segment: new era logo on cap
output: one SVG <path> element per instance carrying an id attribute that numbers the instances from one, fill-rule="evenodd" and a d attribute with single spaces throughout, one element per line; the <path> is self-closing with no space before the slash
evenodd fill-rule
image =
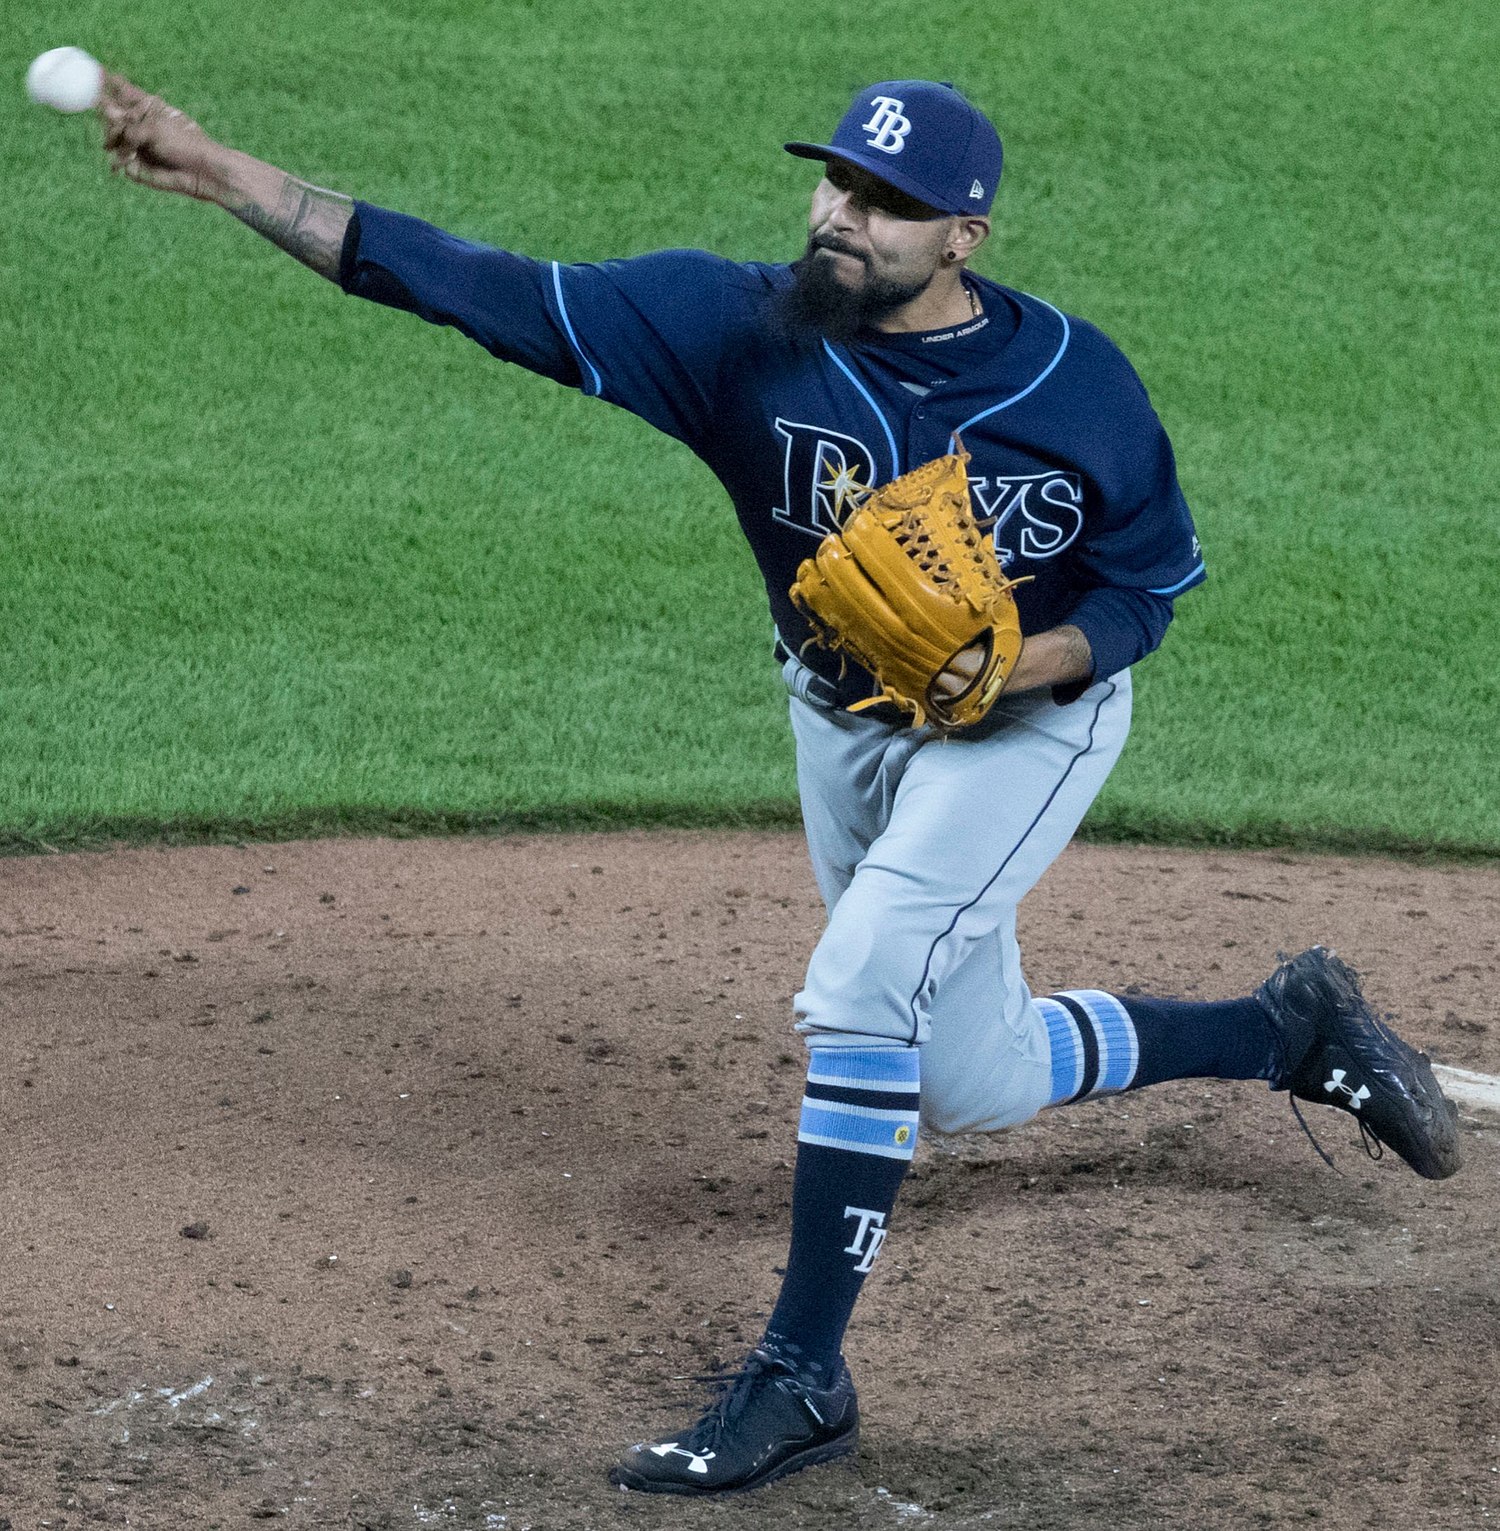
<path id="1" fill-rule="evenodd" d="M 829 143 L 792 142 L 784 146 L 793 154 L 812 159 L 838 158 L 855 164 L 939 212 L 958 214 L 987 214 L 1002 170 L 1004 152 L 990 119 L 949 84 L 922 80 L 880 82 L 861 92 L 843 118 Z"/>

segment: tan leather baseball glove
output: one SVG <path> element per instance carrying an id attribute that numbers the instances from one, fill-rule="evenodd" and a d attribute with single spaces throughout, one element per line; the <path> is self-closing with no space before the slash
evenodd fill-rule
<path id="1" fill-rule="evenodd" d="M 965 468 L 969 454 L 960 452 L 933 460 L 861 497 L 839 531 L 826 536 L 814 555 L 801 563 L 789 596 L 810 622 L 819 645 L 848 654 L 877 677 L 882 692 L 849 708 L 854 712 L 889 701 L 912 716 L 912 727 L 927 724 L 945 732 L 982 721 L 998 698 L 1020 655 L 1022 640 L 1012 581 L 1001 572 L 991 539 L 980 532 L 973 517 Z"/>

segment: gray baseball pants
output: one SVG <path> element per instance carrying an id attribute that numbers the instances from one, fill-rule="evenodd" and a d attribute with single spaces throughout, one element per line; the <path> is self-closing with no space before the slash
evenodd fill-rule
<path id="1" fill-rule="evenodd" d="M 897 728 L 825 705 L 812 672 L 792 658 L 784 667 L 797 750 L 798 781 L 808 847 L 829 918 L 794 1002 L 798 1029 L 812 1047 L 910 1045 L 921 1047 L 922 1120 L 937 1132 L 993 1131 L 1028 1120 L 1047 1104 L 1051 1077 L 1047 1028 L 1022 974 L 1015 922 L 1017 905 L 1070 840 L 1122 750 L 1131 720 L 1131 682 L 1128 670 L 1094 684 L 1079 699 L 1059 706 L 1045 689 L 1000 702 L 977 734 L 943 738 L 930 730 Z"/>

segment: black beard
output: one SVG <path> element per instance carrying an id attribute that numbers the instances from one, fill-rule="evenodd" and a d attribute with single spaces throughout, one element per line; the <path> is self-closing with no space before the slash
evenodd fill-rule
<path id="1" fill-rule="evenodd" d="M 848 287 L 837 278 L 832 258 L 816 254 L 822 246 L 811 239 L 803 256 L 791 266 L 794 284 L 779 295 L 779 310 L 783 323 L 791 333 L 814 331 L 835 342 L 845 342 L 918 296 L 929 285 L 931 277 L 904 283 L 871 275 L 866 262 L 866 279 L 856 288 Z"/>

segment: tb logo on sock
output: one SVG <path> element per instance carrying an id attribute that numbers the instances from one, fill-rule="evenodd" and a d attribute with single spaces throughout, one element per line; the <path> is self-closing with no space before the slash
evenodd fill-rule
<path id="1" fill-rule="evenodd" d="M 858 1218 L 857 1229 L 850 1245 L 845 1248 L 844 1253 L 860 1257 L 853 1267 L 855 1272 L 868 1274 L 887 1235 L 885 1224 L 886 1214 L 879 1211 L 850 1206 L 845 1209 L 845 1218 Z"/>

